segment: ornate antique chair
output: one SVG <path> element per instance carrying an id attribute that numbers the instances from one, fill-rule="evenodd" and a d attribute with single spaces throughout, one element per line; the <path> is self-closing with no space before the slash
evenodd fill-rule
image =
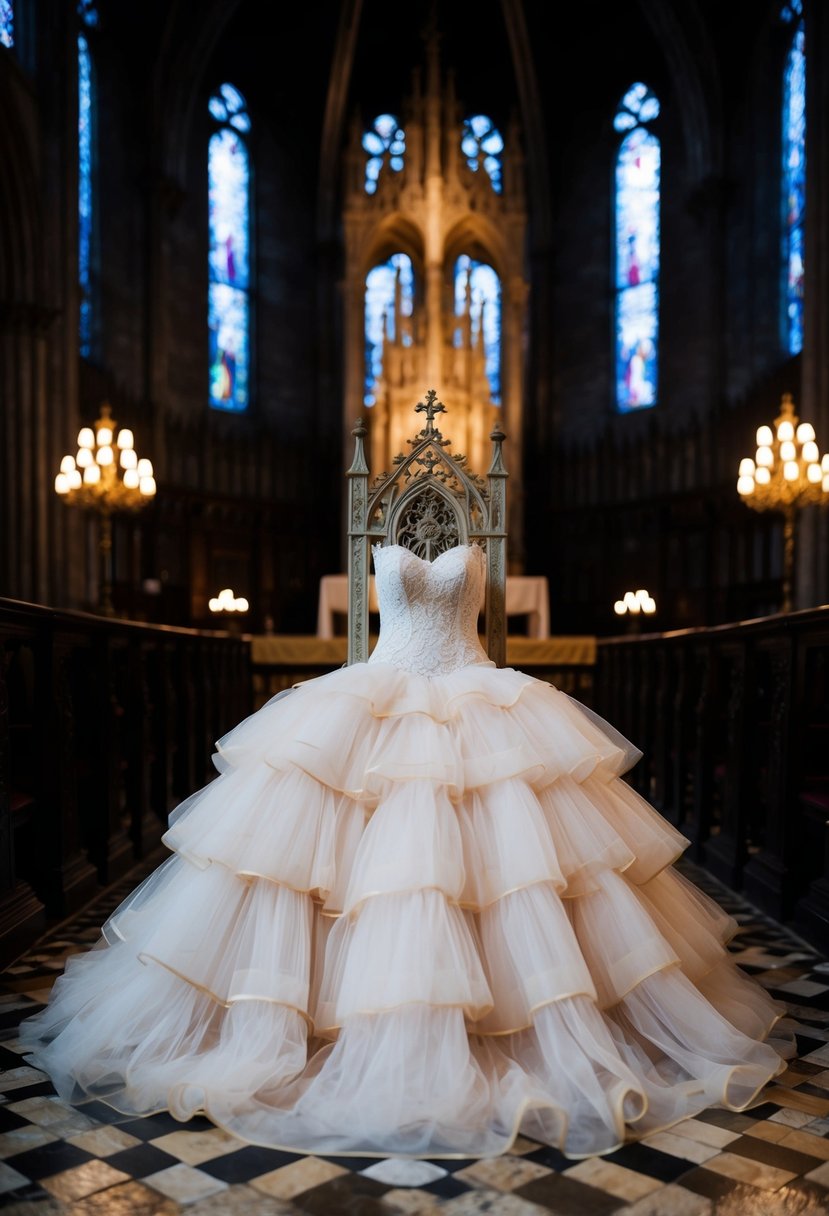
<path id="1" fill-rule="evenodd" d="M 492 458 L 486 479 L 466 469 L 466 456 L 449 452 L 449 441 L 434 424 L 435 414 L 447 412 L 432 389 L 414 411 L 426 413 L 425 426 L 409 443 L 411 452 L 394 457 L 395 471 L 378 475 L 369 486 L 370 471 L 366 461 L 364 441 L 368 433 L 364 420 L 359 419 L 352 432 L 355 438 L 355 454 L 349 471 L 349 535 L 348 580 L 349 585 L 348 664 L 368 660 L 368 612 L 370 545 L 376 543 L 404 545 L 428 561 L 455 545 L 477 542 L 485 549 L 487 564 L 485 611 L 486 650 L 497 666 L 505 666 L 506 638 L 505 592 L 506 582 L 505 482 L 508 475 L 502 462 L 502 445 L 506 435 L 497 427 L 491 432 Z"/>

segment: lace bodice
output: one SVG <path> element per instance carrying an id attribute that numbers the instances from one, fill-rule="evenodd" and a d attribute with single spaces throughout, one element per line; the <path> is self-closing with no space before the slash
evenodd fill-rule
<path id="1" fill-rule="evenodd" d="M 424 675 L 443 674 L 471 664 L 492 664 L 478 639 L 477 624 L 486 574 L 486 559 L 481 546 L 473 543 L 446 550 L 431 562 L 398 545 L 373 545 L 381 628 L 379 640 L 368 662 L 383 662 Z"/>

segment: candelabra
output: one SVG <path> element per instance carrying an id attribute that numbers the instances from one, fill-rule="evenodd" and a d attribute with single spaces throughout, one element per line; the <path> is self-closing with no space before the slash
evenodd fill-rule
<path id="1" fill-rule="evenodd" d="M 813 425 L 797 421 L 791 394 L 785 393 L 782 398 L 780 413 L 774 423 L 774 430 L 768 425 L 759 427 L 756 434 L 757 451 L 754 458 L 747 457 L 740 461 L 737 490 L 748 506 L 757 511 L 775 510 L 782 513 L 784 520 L 784 551 L 783 612 L 791 611 L 798 512 L 805 506 L 829 502 L 829 454 L 820 456 Z"/>
<path id="2" fill-rule="evenodd" d="M 640 589 L 636 591 L 627 591 L 622 599 L 615 601 L 614 610 L 617 615 L 637 614 L 641 613 L 648 614 L 653 614 L 656 610 L 655 600 L 646 589 Z"/>
<path id="3" fill-rule="evenodd" d="M 114 439 L 117 423 L 111 416 L 110 405 L 103 403 L 100 415 L 92 427 L 83 427 L 78 435 L 76 456 L 64 455 L 55 482 L 55 490 L 66 504 L 95 511 L 99 517 L 99 558 L 100 564 L 99 611 L 105 615 L 113 615 L 112 590 L 112 513 L 137 511 L 146 505 L 157 492 L 151 460 L 137 457 L 132 430 L 123 427 Z"/>
<path id="4" fill-rule="evenodd" d="M 625 592 L 623 598 L 616 600 L 614 604 L 614 611 L 616 615 L 627 619 L 627 632 L 633 634 L 638 634 L 642 627 L 642 618 L 652 616 L 656 610 L 655 600 L 645 588 Z"/>
<path id="5" fill-rule="evenodd" d="M 249 601 L 244 597 L 236 597 L 232 589 L 226 588 L 219 592 L 218 597 L 212 597 L 209 601 L 209 610 L 214 613 L 247 613 L 249 609 Z"/>
<path id="6" fill-rule="evenodd" d="M 231 588 L 223 588 L 217 596 L 210 599 L 208 605 L 210 612 L 215 614 L 216 618 L 224 621 L 225 627 L 230 634 L 238 635 L 242 629 L 242 620 L 249 611 L 249 601 L 244 597 L 237 597 Z"/>

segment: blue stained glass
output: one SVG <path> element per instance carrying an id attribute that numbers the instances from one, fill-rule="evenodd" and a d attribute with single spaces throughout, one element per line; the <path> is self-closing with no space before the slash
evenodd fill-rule
<path id="1" fill-rule="evenodd" d="M 626 412 L 655 404 L 657 384 L 657 288 L 655 283 L 645 283 L 618 293 L 617 298 L 616 338 L 617 402 L 619 409 Z"/>
<path id="2" fill-rule="evenodd" d="M 468 167 L 475 173 L 481 166 L 489 177 L 495 191 L 500 193 L 502 189 L 502 169 L 501 158 L 504 148 L 504 141 L 502 135 L 488 116 L 479 114 L 467 118 L 464 123 L 461 139 L 461 150 L 466 158 Z"/>
<path id="3" fill-rule="evenodd" d="M 210 137 L 209 148 L 208 190 L 210 225 L 210 280 L 245 288 L 249 287 L 249 267 L 248 248 L 249 222 L 248 218 L 249 176 L 248 152 L 245 144 L 235 130 L 224 127 Z"/>
<path id="4" fill-rule="evenodd" d="M 615 254 L 614 277 L 616 292 L 615 331 L 616 401 L 619 411 L 626 412 L 654 405 L 657 399 L 658 371 L 658 318 L 659 296 L 661 152 L 659 139 L 641 124 L 659 115 L 659 102 L 644 84 L 637 83 L 626 93 L 614 123 L 617 130 L 626 131 L 617 155 L 615 181 Z"/>
<path id="5" fill-rule="evenodd" d="M 384 142 L 388 143 L 399 126 L 397 120 L 393 115 L 388 114 L 384 114 L 378 116 L 375 120 L 374 127 Z"/>
<path id="6" fill-rule="evenodd" d="M 381 114 L 375 118 L 370 128 L 363 133 L 362 147 L 368 154 L 366 165 L 365 191 L 370 194 L 376 193 L 379 178 L 383 165 L 387 163 L 392 171 L 399 172 L 403 169 L 405 150 L 405 133 L 394 114 Z"/>
<path id="7" fill-rule="evenodd" d="M 239 91 L 235 89 L 232 85 L 225 83 L 220 87 L 219 92 L 227 105 L 229 113 L 233 114 L 242 112 L 247 108 L 244 99 Z"/>
<path id="8" fill-rule="evenodd" d="M 478 343 L 482 325 L 486 372 L 493 404 L 501 405 L 501 286 L 499 277 L 492 266 L 475 260 L 464 254 L 458 258 L 455 265 L 454 280 L 455 310 L 456 316 L 465 316 L 469 310 L 472 332 L 471 336 L 473 345 Z M 461 327 L 455 327 L 455 346 L 461 345 L 464 336 Z"/>
<path id="9" fill-rule="evenodd" d="M 89 28 L 93 28 L 97 27 L 99 21 L 99 17 L 96 5 L 94 0 L 79 0 L 77 7 L 78 15 L 83 23 Z"/>
<path id="10" fill-rule="evenodd" d="M 382 359 L 385 336 L 395 341 L 395 306 L 396 294 L 399 290 L 400 312 L 403 317 L 412 317 L 414 297 L 414 274 L 411 260 L 407 254 L 399 253 L 393 255 L 385 262 L 374 267 L 367 275 L 365 297 L 365 371 L 364 404 L 370 407 L 376 403 L 375 387 L 383 369 Z M 402 336 L 403 345 L 411 344 L 411 333 L 407 330 Z"/>
<path id="11" fill-rule="evenodd" d="M 14 17 L 13 0 L 0 0 L 0 45 L 10 48 L 14 45 Z"/>
<path id="12" fill-rule="evenodd" d="M 655 136 L 640 126 L 623 139 L 618 155 L 616 173 L 616 284 L 617 288 L 635 286 L 642 281 L 656 279 L 659 267 L 659 215 L 660 145 Z"/>
<path id="13" fill-rule="evenodd" d="M 647 86 L 640 82 L 636 82 L 628 91 L 624 96 L 621 105 L 631 111 L 638 116 L 641 105 L 648 92 Z"/>
<path id="14" fill-rule="evenodd" d="M 94 325 L 93 266 L 93 237 L 95 217 L 95 196 L 93 178 L 94 85 L 92 60 L 86 38 L 79 34 L 78 41 L 78 272 L 80 293 L 79 316 L 79 338 L 80 354 L 87 358 L 91 356 Z"/>
<path id="15" fill-rule="evenodd" d="M 244 411 L 248 406 L 249 334 L 249 304 L 247 292 L 216 281 L 209 283 L 209 333 L 210 403 L 213 407 L 233 411 Z"/>
<path id="16" fill-rule="evenodd" d="M 244 411 L 249 405 L 250 335 L 250 175 L 249 152 L 241 133 L 251 129 L 243 97 L 233 86 L 226 84 L 208 102 L 209 113 L 222 124 L 210 137 L 208 148 L 209 270 L 208 322 L 209 332 L 209 400 L 212 407 L 233 411 Z"/>
<path id="17" fill-rule="evenodd" d="M 619 131 L 631 129 L 640 123 L 646 123 L 658 117 L 660 110 L 660 105 L 658 100 L 645 84 L 638 82 L 631 87 L 625 95 L 614 120 L 614 128 Z"/>
<path id="18" fill-rule="evenodd" d="M 801 22 L 795 32 L 785 65 L 783 112 L 783 255 L 786 284 L 786 344 L 790 354 L 800 353 L 803 343 L 804 253 L 804 231 L 806 164 L 805 75 L 806 69 L 804 28 Z"/>

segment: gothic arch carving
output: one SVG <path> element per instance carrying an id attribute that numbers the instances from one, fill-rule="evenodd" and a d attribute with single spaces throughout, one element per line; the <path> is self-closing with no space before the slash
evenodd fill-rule
<path id="1" fill-rule="evenodd" d="M 517 270 L 520 274 L 523 267 L 510 265 L 516 259 L 510 257 L 504 235 L 492 221 L 479 214 L 469 214 L 460 219 L 447 233 L 444 243 L 444 261 L 447 266 L 452 266 L 459 255 L 465 253 L 492 266 L 502 280 Z"/>
<path id="2" fill-rule="evenodd" d="M 362 123 L 353 121 L 345 161 L 344 222 L 346 253 L 344 282 L 345 326 L 345 365 L 344 421 L 348 424 L 364 406 L 371 412 L 371 459 L 374 467 L 387 467 L 406 441 L 410 400 L 424 382 L 436 384 L 452 411 L 454 438 L 473 466 L 482 467 L 492 426 L 505 426 L 513 442 L 510 536 L 514 570 L 520 570 L 523 556 L 522 491 L 523 352 L 528 290 L 525 265 L 526 208 L 521 137 L 514 121 L 507 129 L 502 157 L 502 185 L 495 187 L 487 173 L 471 171 L 461 151 L 463 124 L 451 73 L 440 66 L 439 37 L 432 31 L 427 39 L 425 72 L 415 75 L 406 110 L 407 153 L 402 169 L 381 168 L 374 193 L 366 194 Z M 366 376 L 365 285 L 367 271 L 394 251 L 411 256 L 417 284 L 409 322 L 390 324 L 382 337 L 382 355 L 373 315 L 372 359 Z M 500 281 L 498 308 L 485 311 L 468 294 L 465 308 L 456 303 L 451 267 L 461 253 L 492 266 Z M 486 334 L 481 318 L 497 318 L 497 341 L 490 326 Z"/>
<path id="3" fill-rule="evenodd" d="M 416 271 L 421 273 L 424 265 L 424 241 L 422 231 L 417 224 L 398 213 L 392 213 L 381 220 L 375 229 L 366 231 L 363 235 L 364 252 L 357 255 L 358 261 L 362 263 L 364 276 L 375 266 L 393 254 L 398 252 L 407 254 L 411 259 Z"/>
<path id="4" fill-rule="evenodd" d="M 449 441 L 434 424 L 435 415 L 447 412 L 432 389 L 414 411 L 427 414 L 425 426 L 407 443 L 411 451 L 395 456 L 391 472 L 378 473 L 371 482 L 365 449 L 368 428 L 360 417 L 352 431 L 355 443 L 353 460 L 348 471 L 349 664 L 368 659 L 369 546 L 373 542 L 401 544 L 429 561 L 448 548 L 474 540 L 485 550 L 487 572 L 485 613 L 487 648 L 490 658 L 500 666 L 504 666 L 506 639 L 505 593 L 506 583 L 506 474 L 502 450 L 504 434 L 497 425 L 490 434 L 491 457 L 486 478 L 470 470 L 465 455 L 453 452 Z"/>

